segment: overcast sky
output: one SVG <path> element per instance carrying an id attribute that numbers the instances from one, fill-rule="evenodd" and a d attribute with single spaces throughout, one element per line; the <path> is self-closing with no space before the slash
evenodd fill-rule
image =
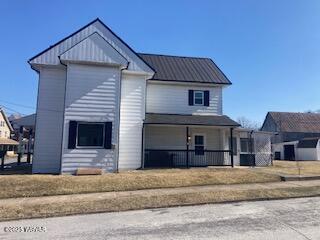
<path id="1" fill-rule="evenodd" d="M 224 113 L 235 119 L 242 116 L 262 123 L 267 111 L 297 111 L 316 110 L 320 108 L 320 1 L 288 0 L 266 1 L 244 0 L 223 0 L 219 1 L 207 0 L 182 1 L 177 0 L 159 1 L 94 1 L 56 1 L 23 1 L 5 0 L 0 2 L 0 24 L 1 34 L 0 55 L 1 87 L 0 104 L 6 107 L 8 113 L 18 112 L 27 114 L 35 112 L 38 76 L 27 63 L 28 59 L 75 31 L 94 19 L 98 17 L 137 52 L 155 53 L 188 56 L 211 57 L 234 84 L 225 89 L 223 99 Z"/>

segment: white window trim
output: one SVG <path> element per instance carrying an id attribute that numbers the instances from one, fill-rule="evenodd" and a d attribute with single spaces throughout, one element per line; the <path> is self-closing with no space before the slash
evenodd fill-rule
<path id="1" fill-rule="evenodd" d="M 200 90 L 194 90 L 193 95 L 193 100 L 194 102 L 192 103 L 196 106 L 204 106 L 204 91 Z M 196 104 L 195 99 L 196 101 L 196 93 L 201 93 L 202 97 L 202 104 Z"/>
<path id="2" fill-rule="evenodd" d="M 105 123 L 103 122 L 77 122 L 76 135 L 76 149 L 104 149 L 105 139 Z M 79 146 L 78 143 L 78 128 L 79 124 L 98 124 L 103 125 L 103 137 L 102 146 Z"/>

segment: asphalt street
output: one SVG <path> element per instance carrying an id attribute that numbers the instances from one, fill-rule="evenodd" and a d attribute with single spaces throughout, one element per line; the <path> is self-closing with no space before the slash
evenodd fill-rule
<path id="1" fill-rule="evenodd" d="M 111 213 L 94 214 L 40 219 L 35 219 L 4 222 L 0 222 L 0 239 L 124 239 L 235 239 L 240 240 L 275 239 L 279 240 L 284 239 L 296 240 L 303 239 L 320 239 L 320 197 L 283 200 L 248 202 L 206 205 L 145 210 Z"/>

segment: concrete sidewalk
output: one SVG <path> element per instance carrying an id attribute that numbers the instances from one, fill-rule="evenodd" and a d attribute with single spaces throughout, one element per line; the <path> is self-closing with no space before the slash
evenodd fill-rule
<path id="1" fill-rule="evenodd" d="M 225 185 L 202 186 L 173 188 L 157 189 L 117 192 L 109 192 L 67 195 L 38 197 L 16 198 L 4 199 L 0 200 L 0 220 L 16 219 L 21 218 L 43 217 L 90 213 L 97 212 L 104 212 L 121 211 L 139 209 L 190 205 L 251 200 L 277 199 L 295 197 L 320 196 L 320 180 L 312 180 L 310 181 L 299 181 L 247 184 Z"/>

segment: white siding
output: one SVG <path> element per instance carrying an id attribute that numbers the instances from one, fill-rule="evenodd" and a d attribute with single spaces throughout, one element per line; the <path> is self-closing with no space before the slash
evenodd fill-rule
<path id="1" fill-rule="evenodd" d="M 37 107 L 36 124 L 35 143 L 33 163 L 33 167 L 32 169 L 33 173 L 57 173 L 60 171 L 61 151 L 63 116 L 64 96 L 65 88 L 66 70 L 62 69 L 54 69 L 44 68 L 40 70 L 39 85 L 39 91 Z"/>
<path id="2" fill-rule="evenodd" d="M 210 87 L 186 86 L 166 84 L 147 83 L 147 104 L 146 108 L 148 113 L 160 113 L 183 114 L 209 114 L 213 115 L 215 114 L 222 115 L 222 87 Z M 210 92 L 209 106 L 188 106 L 188 90 L 209 90 Z"/>
<path id="3" fill-rule="evenodd" d="M 320 160 L 320 159 L 318 159 L 317 149 L 315 148 L 296 148 L 295 150 L 296 154 L 295 158 L 297 159 L 295 160 L 312 160 L 310 161 L 316 160 Z"/>
<path id="4" fill-rule="evenodd" d="M 143 120 L 145 116 L 145 95 L 146 81 L 143 76 L 136 76 L 122 75 L 121 86 L 121 97 L 120 120 L 119 157 L 119 169 L 135 169 L 141 167 L 141 163 L 142 157 L 141 155 L 142 131 Z"/>
<path id="5" fill-rule="evenodd" d="M 172 150 L 179 149 L 183 150 L 186 149 L 186 129 L 185 127 L 169 126 L 146 126 L 145 129 L 145 149 L 170 149 Z"/>
<path id="6" fill-rule="evenodd" d="M 60 64 L 58 56 L 66 51 L 90 35 L 96 32 L 100 34 L 105 40 L 125 57 L 130 64 L 128 69 L 135 71 L 143 71 L 152 72 L 152 70 L 132 51 L 110 31 L 98 21 L 96 21 L 91 24 L 77 33 L 63 41 L 49 50 L 38 56 L 30 62 L 33 64 L 49 64 L 58 65 Z"/>
<path id="7" fill-rule="evenodd" d="M 185 150 L 186 148 L 186 127 L 172 126 L 147 126 L 145 136 L 145 149 L 156 149 Z M 208 150 L 221 150 L 222 148 L 220 130 L 215 128 L 205 127 L 189 127 L 189 135 L 192 136 L 190 150 L 194 149 L 194 141 L 193 136 L 196 134 L 205 134 L 205 148 Z"/>
<path id="8" fill-rule="evenodd" d="M 74 172 L 77 168 L 84 167 L 89 167 L 102 168 L 108 171 L 115 171 L 117 149 L 68 149 L 68 132 L 70 120 L 96 122 L 100 122 L 113 121 L 112 144 L 118 145 L 119 113 L 119 102 L 120 70 L 117 68 L 82 65 L 71 64 L 68 65 L 66 101 L 63 144 L 62 167 L 62 172 Z"/>

